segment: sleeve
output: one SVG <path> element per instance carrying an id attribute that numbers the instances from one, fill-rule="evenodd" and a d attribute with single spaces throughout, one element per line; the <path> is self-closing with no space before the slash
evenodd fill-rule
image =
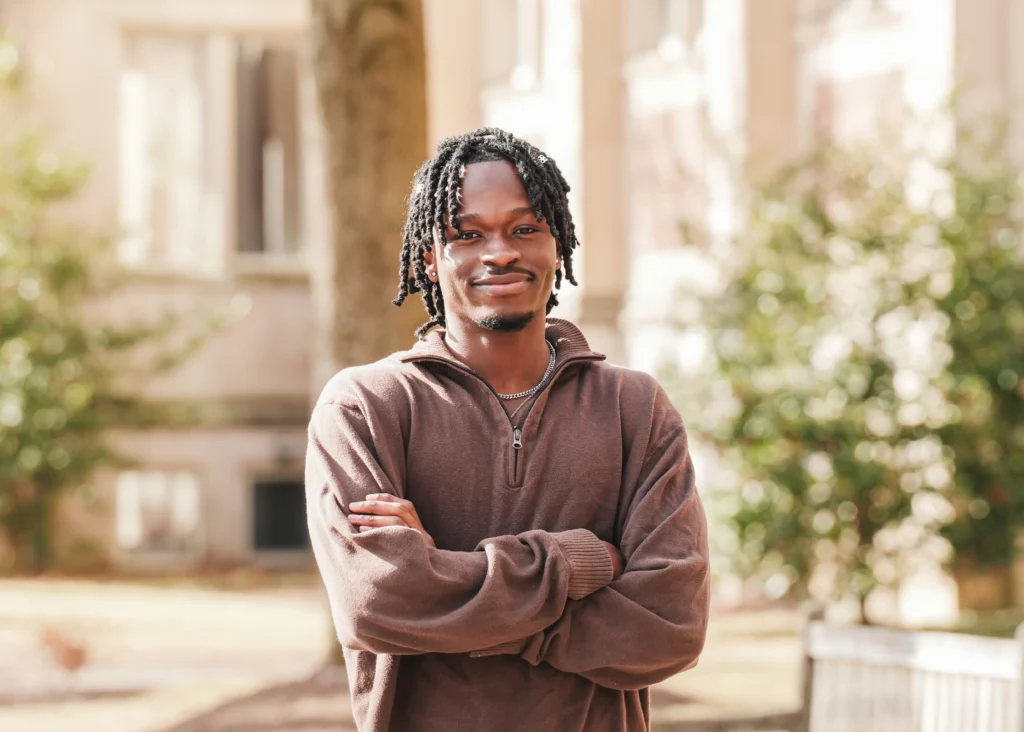
<path id="1" fill-rule="evenodd" d="M 417 531 L 404 527 L 382 527 L 360 534 L 347 520 L 347 505 L 372 493 L 390 493 L 401 497 L 405 490 L 381 464 L 366 415 L 356 406 L 330 403 L 318 407 L 311 422 L 306 471 L 308 521 L 313 551 L 328 594 L 337 636 L 344 647 L 381 654 L 462 653 L 485 647 L 506 645 L 549 626 L 561 615 L 568 600 L 583 598 L 612 580 L 612 562 L 600 540 L 589 530 L 575 530 L 555 533 L 539 531 L 487 539 L 469 553 L 432 548 Z"/>
<path id="2" fill-rule="evenodd" d="M 676 429 L 650 450 L 641 472 L 639 486 L 627 513 L 620 543 L 626 564 L 624 573 L 613 582 L 583 600 L 568 603 L 563 614 L 552 626 L 520 643 L 521 656 L 532 664 L 546 663 L 562 671 L 577 674 L 611 689 L 641 689 L 695 666 L 705 641 L 709 609 L 709 554 L 705 513 L 695 488 L 693 467 L 683 426 L 678 422 Z"/>

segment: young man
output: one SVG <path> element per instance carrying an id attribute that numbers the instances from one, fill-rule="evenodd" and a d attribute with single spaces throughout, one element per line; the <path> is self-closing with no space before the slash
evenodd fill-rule
<path id="1" fill-rule="evenodd" d="M 568 186 L 552 159 L 527 143 L 500 130 L 484 129 L 445 140 L 415 176 L 400 267 L 399 306 L 410 293 L 421 292 L 430 318 L 412 349 L 369 365 L 345 369 L 327 385 L 312 416 L 306 480 L 312 545 L 330 597 L 336 631 L 345 651 L 355 718 L 361 732 L 542 731 L 640 732 L 650 725 L 647 687 L 695 664 L 704 644 L 709 602 L 707 533 L 682 420 L 653 377 L 606 364 L 571 323 L 547 317 L 563 277 L 573 283 L 572 254 L 578 243 L 567 203 Z"/>

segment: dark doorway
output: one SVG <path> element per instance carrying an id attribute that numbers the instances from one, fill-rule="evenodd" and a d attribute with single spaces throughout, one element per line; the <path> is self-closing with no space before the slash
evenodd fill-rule
<path id="1" fill-rule="evenodd" d="M 282 480 L 262 480 L 254 482 L 254 546 L 256 550 L 288 550 L 305 549 L 309 546 L 304 489 L 302 480 Z"/>

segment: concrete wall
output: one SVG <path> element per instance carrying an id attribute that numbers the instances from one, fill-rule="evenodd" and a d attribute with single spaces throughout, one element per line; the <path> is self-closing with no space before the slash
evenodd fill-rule
<path id="1" fill-rule="evenodd" d="M 149 385 L 148 395 L 161 401 L 202 406 L 204 426 L 115 435 L 113 443 L 123 454 L 152 470 L 181 469 L 199 476 L 201 492 L 202 551 L 199 555 L 160 559 L 164 566 L 254 561 L 251 532 L 251 480 L 274 474 L 301 479 L 307 414 L 311 398 L 310 305 L 305 263 L 298 258 L 271 258 L 239 253 L 231 210 L 234 199 L 233 117 L 230 65 L 226 62 L 214 78 L 207 122 L 225 144 L 211 145 L 212 194 L 219 201 L 222 248 L 212 271 L 178 272 L 148 266 L 103 306 L 107 314 L 119 319 L 147 318 L 168 311 L 188 312 L 199 306 L 230 315 L 230 325 L 210 337 L 205 347 L 185 366 Z M 120 158 L 119 98 L 126 34 L 134 32 L 203 32 L 216 41 L 218 34 L 254 33 L 283 42 L 300 38 L 306 23 L 306 3 L 298 1 L 250 0 L 125 2 L 117 0 L 13 0 L 7 4 L 7 23 L 35 71 L 30 90 L 34 109 L 57 150 L 73 151 L 95 163 L 90 185 L 67 213 L 84 226 L 108 232 L 117 226 Z M 93 561 L 77 554 L 89 551 L 123 566 L 151 563 L 152 557 L 133 557 L 118 548 L 113 527 L 115 511 L 114 474 L 102 473 L 88 495 L 71 494 L 65 502 L 61 551 L 70 563 Z"/>
<path id="2" fill-rule="evenodd" d="M 58 555 L 67 566 L 90 566 L 94 560 L 105 560 L 125 569 L 144 571 L 190 569 L 206 566 L 230 566 L 249 563 L 275 568 L 308 567 L 309 559 L 305 552 L 258 552 L 254 549 L 252 485 L 254 480 L 272 478 L 293 479 L 302 475 L 302 459 L 305 449 L 305 433 L 303 429 L 251 427 L 215 427 L 184 430 L 161 429 L 118 436 L 117 445 L 150 470 L 171 471 L 184 470 L 196 474 L 201 487 L 200 524 L 201 538 L 193 551 L 173 555 L 150 552 L 128 553 L 119 548 L 116 541 L 116 511 L 115 474 L 106 470 L 96 476 L 92 495 L 69 494 L 63 502 L 58 541 Z"/>

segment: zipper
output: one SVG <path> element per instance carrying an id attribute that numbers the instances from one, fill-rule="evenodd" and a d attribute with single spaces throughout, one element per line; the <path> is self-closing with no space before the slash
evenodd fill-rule
<path id="1" fill-rule="evenodd" d="M 552 373 L 546 386 L 539 392 L 531 397 L 532 401 L 524 413 L 518 426 L 513 422 L 496 391 L 488 382 L 470 369 L 460 364 L 438 356 L 421 356 L 414 361 L 430 361 L 443 364 L 472 377 L 481 382 L 495 398 L 499 408 L 508 421 L 511 428 L 511 449 L 507 461 L 506 482 L 509 486 L 519 488 L 522 483 L 520 473 L 520 463 L 524 461 L 521 453 L 524 447 L 523 438 L 523 429 L 537 400 L 554 382 L 568 365 L 578 362 L 601 360 L 591 355 L 570 358 L 565 361 Z"/>
<path id="2" fill-rule="evenodd" d="M 513 459 L 512 472 L 512 480 L 511 484 L 516 486 L 520 485 L 519 476 L 519 454 L 523 447 L 522 438 L 522 431 L 520 427 L 513 427 L 512 449 L 513 449 L 512 455 Z M 525 424 L 525 416 L 524 421 Z"/>

